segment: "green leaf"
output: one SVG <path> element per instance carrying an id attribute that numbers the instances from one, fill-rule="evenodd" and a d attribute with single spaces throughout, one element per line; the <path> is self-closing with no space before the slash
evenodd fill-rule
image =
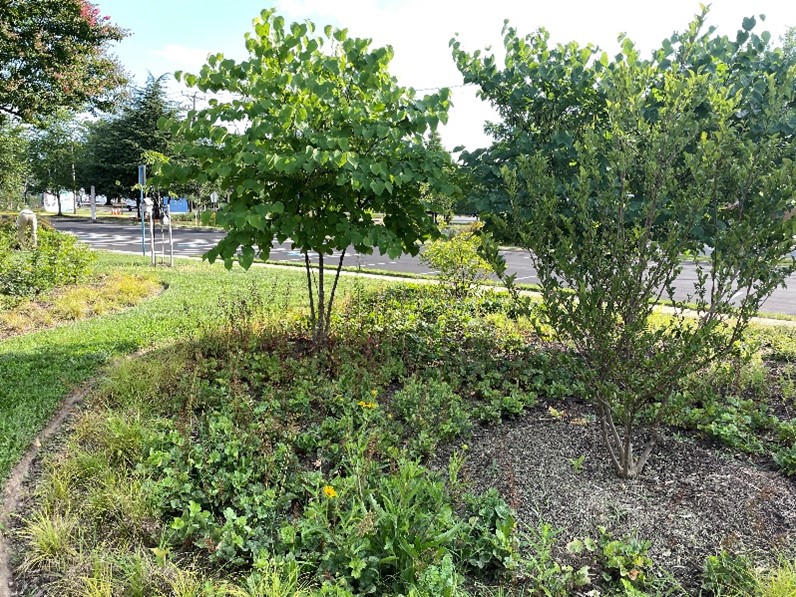
<path id="1" fill-rule="evenodd" d="M 248 225 L 259 230 L 263 230 L 265 226 L 265 216 L 258 214 L 251 214 L 246 217 L 246 221 Z"/>
<path id="2" fill-rule="evenodd" d="M 252 246 L 244 246 L 241 251 L 239 258 L 239 263 L 243 269 L 248 270 L 252 264 L 254 260 L 255 256 L 255 252 Z"/>
<path id="3" fill-rule="evenodd" d="M 385 189 L 385 183 L 381 181 L 373 181 L 370 183 L 370 187 L 377 196 L 381 196 Z"/>

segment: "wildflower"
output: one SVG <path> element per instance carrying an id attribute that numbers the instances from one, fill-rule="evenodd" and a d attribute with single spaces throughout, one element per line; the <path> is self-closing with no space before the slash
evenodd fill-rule
<path id="1" fill-rule="evenodd" d="M 374 397 L 376 396 L 378 392 L 377 391 L 376 389 L 372 389 L 371 392 L 371 396 Z"/>
<path id="2" fill-rule="evenodd" d="M 337 497 L 337 493 L 333 486 L 329 485 L 325 485 L 323 489 L 324 495 L 325 495 L 327 499 L 333 499 L 333 498 Z"/>
<path id="3" fill-rule="evenodd" d="M 372 409 L 376 408 L 377 404 L 374 402 L 369 402 L 361 401 L 361 400 L 356 404 L 361 407 L 367 409 Z"/>

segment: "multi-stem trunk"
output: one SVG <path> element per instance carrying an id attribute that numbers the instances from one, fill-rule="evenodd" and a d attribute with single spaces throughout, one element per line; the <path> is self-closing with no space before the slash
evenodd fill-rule
<path id="1" fill-rule="evenodd" d="M 603 440 L 615 469 L 616 474 L 621 478 L 628 479 L 634 478 L 641 474 L 658 439 L 657 431 L 653 429 L 651 438 L 646 441 L 640 456 L 636 457 L 634 452 L 633 437 L 636 416 L 634 412 L 626 413 L 621 434 L 617 427 L 610 404 L 601 400 L 598 404 L 598 410 Z"/>
<path id="2" fill-rule="evenodd" d="M 312 329 L 313 342 L 317 345 L 322 345 L 327 341 L 330 331 L 332 309 L 346 250 L 342 250 L 333 280 L 332 288 L 327 300 L 325 284 L 325 262 L 323 254 L 318 254 L 318 270 L 317 285 L 313 280 L 311 264 L 308 252 L 304 252 L 310 310 L 310 322 Z"/>

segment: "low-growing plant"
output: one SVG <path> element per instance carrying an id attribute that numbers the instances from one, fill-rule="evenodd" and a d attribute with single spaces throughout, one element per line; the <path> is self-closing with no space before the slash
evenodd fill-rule
<path id="1" fill-rule="evenodd" d="M 796 562 L 792 560 L 785 560 L 772 569 L 760 571 L 755 571 L 755 594 L 760 597 L 788 597 L 796 595 Z"/>
<path id="2" fill-rule="evenodd" d="M 755 577 L 751 561 L 747 556 L 722 551 L 717 554 L 708 556 L 705 560 L 702 581 L 702 588 L 717 596 L 738 597 L 755 594 Z"/>
<path id="3" fill-rule="evenodd" d="M 462 558 L 471 566 L 479 570 L 513 570 L 519 563 L 519 540 L 515 531 L 516 521 L 514 514 L 495 489 L 490 489 L 481 495 L 467 494 L 463 497 L 465 517 L 467 521 L 467 526 L 462 536 L 463 543 L 460 547 Z"/>
<path id="4" fill-rule="evenodd" d="M 19 535 L 27 546 L 20 570 L 24 571 L 37 569 L 47 571 L 59 570 L 63 571 L 67 568 L 66 563 L 72 555 L 76 553 L 79 542 L 78 536 L 80 529 L 77 518 L 69 511 L 52 513 L 36 510 L 24 520 Z"/>
<path id="5" fill-rule="evenodd" d="M 395 413 L 404 423 L 408 434 L 407 443 L 410 453 L 420 456 L 431 454 L 439 443 L 449 441 L 467 432 L 470 427 L 470 420 L 462 400 L 447 383 L 433 379 L 410 378 L 403 387 L 392 395 L 391 406 Z"/>
<path id="6" fill-rule="evenodd" d="M 787 475 L 790 476 L 796 475 L 796 443 L 787 447 L 778 447 L 773 454 L 774 460 L 782 472 Z"/>
<path id="7" fill-rule="evenodd" d="M 601 552 L 601 564 L 611 577 L 618 578 L 624 585 L 626 581 L 636 587 L 643 587 L 647 578 L 648 569 L 652 566 L 652 561 L 647 554 L 651 544 L 649 541 L 639 539 L 633 536 L 616 539 L 604 529 L 600 528 L 599 544 Z"/>
<path id="8" fill-rule="evenodd" d="M 72 284 L 84 278 L 96 260 L 94 253 L 72 235 L 56 231 L 45 226 L 40 229 L 38 247 L 25 251 L 16 250 L 16 233 L 12 225 L 3 223 L 0 227 L 0 294 L 17 298 L 35 295 L 55 287 Z"/>

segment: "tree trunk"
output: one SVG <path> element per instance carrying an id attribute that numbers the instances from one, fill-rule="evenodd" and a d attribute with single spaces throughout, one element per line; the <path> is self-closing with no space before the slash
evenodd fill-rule
<path id="1" fill-rule="evenodd" d="M 319 271 L 318 275 L 317 318 L 315 327 L 314 340 L 317 346 L 326 342 L 325 331 L 326 327 L 325 322 L 325 299 L 324 276 L 324 258 L 322 253 L 318 254 Z"/>
<path id="2" fill-rule="evenodd" d="M 310 320 L 314 330 L 315 321 L 316 319 L 314 297 L 314 293 L 310 262 L 308 253 L 305 250 L 304 254 L 305 260 L 305 267 L 307 278 L 307 284 L 310 306 Z"/>
<path id="3" fill-rule="evenodd" d="M 633 431 L 633 424 L 632 417 L 625 422 L 622 436 L 618 431 L 609 405 L 601 401 L 598 405 L 598 412 L 603 440 L 615 469 L 617 476 L 624 479 L 633 479 L 641 474 L 658 439 L 657 431 L 653 429 L 651 438 L 645 445 L 640 456 L 635 458 L 632 439 Z"/>
<path id="4" fill-rule="evenodd" d="M 337 268 L 335 274 L 332 290 L 328 301 L 326 319 L 326 325 L 323 336 L 328 337 L 330 330 L 330 326 L 332 307 L 334 300 L 337 286 L 346 251 L 344 248 L 341 253 Z"/>

